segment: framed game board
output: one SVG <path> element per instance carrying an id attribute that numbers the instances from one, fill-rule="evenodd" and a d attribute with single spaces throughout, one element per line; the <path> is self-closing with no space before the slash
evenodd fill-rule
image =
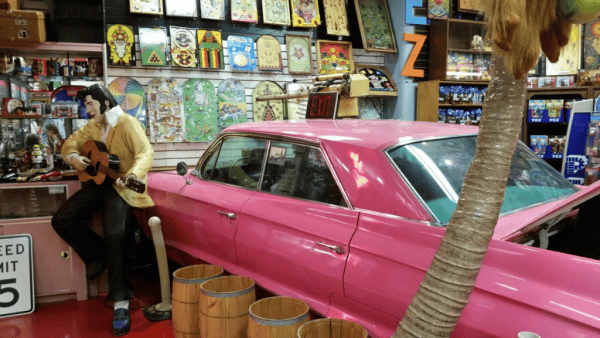
<path id="1" fill-rule="evenodd" d="M 263 22 L 266 24 L 273 24 L 287 26 L 291 25 L 290 13 L 289 0 L 262 0 L 263 18 Z"/>
<path id="2" fill-rule="evenodd" d="M 288 94 L 307 93 L 307 96 L 303 98 L 298 98 L 288 99 L 286 102 L 286 106 L 287 110 L 288 120 L 295 120 L 304 119 L 306 114 L 307 107 L 308 101 L 308 94 L 310 90 L 311 86 L 310 84 L 286 83 L 286 93 Z"/>
<path id="3" fill-rule="evenodd" d="M 458 10 L 462 12 L 483 12 L 484 10 L 484 0 L 458 0 Z"/>
<path id="4" fill-rule="evenodd" d="M 163 15 L 163 11 L 162 0 L 129 0 L 130 13 L 140 14 Z"/>
<path id="5" fill-rule="evenodd" d="M 588 69 L 596 69 L 600 68 L 600 18 L 584 25 L 585 29 L 584 38 L 584 64 L 583 68 Z"/>
<path id="6" fill-rule="evenodd" d="M 427 17 L 437 19 L 446 19 L 449 17 L 450 5 L 450 0 L 428 0 L 428 8 Z"/>
<path id="7" fill-rule="evenodd" d="M 580 68 L 581 58 L 581 29 L 582 25 L 572 25 L 570 37 L 567 45 L 562 48 L 558 62 L 554 63 L 546 62 L 546 76 L 559 75 L 571 75 L 577 74 Z"/>
<path id="8" fill-rule="evenodd" d="M 147 125 L 145 93 L 143 86 L 139 82 L 132 78 L 118 77 L 111 82 L 108 87 L 109 90 L 123 111 L 136 118 L 141 124 L 143 129 L 145 130 Z"/>
<path id="9" fill-rule="evenodd" d="M 106 39 L 110 52 L 108 59 L 109 65 L 114 65 L 135 66 L 135 45 L 133 28 L 134 27 L 120 24 L 108 24 L 107 27 L 107 39 Z"/>
<path id="10" fill-rule="evenodd" d="M 288 57 L 288 68 L 290 74 L 303 75 L 309 75 L 313 74 L 313 69 L 311 45 L 311 37 L 306 35 L 298 35 L 288 34 L 286 37 L 286 46 Z"/>
<path id="11" fill-rule="evenodd" d="M 230 35 L 227 40 L 228 44 L 229 60 L 231 66 L 234 71 L 253 71 L 256 67 L 256 53 L 253 40 L 251 37 L 236 36 Z"/>
<path id="12" fill-rule="evenodd" d="M 186 80 L 183 86 L 183 101 L 185 118 L 186 138 L 188 142 L 208 142 L 214 140 L 218 130 L 218 106 L 217 97 L 214 86 L 210 81 L 198 78 Z"/>
<path id="13" fill-rule="evenodd" d="M 231 0 L 231 20 L 235 22 L 258 23 L 258 17 L 257 0 Z"/>
<path id="14" fill-rule="evenodd" d="M 221 31 L 215 30 L 198 30 L 197 33 L 198 37 L 199 53 L 198 59 L 200 68 L 205 69 L 216 69 L 214 70 L 224 69 L 224 58 L 222 38 Z"/>
<path id="15" fill-rule="evenodd" d="M 145 27 L 139 26 L 139 38 L 141 53 L 141 62 L 143 66 L 167 66 L 167 32 L 165 27 Z"/>
<path id="16" fill-rule="evenodd" d="M 202 19 L 225 20 L 225 5 L 224 0 L 200 0 L 201 12 Z"/>
<path id="17" fill-rule="evenodd" d="M 283 67 L 281 53 L 281 49 L 279 41 L 274 36 L 268 35 L 263 35 L 257 39 L 257 43 L 258 65 L 259 70 L 275 71 L 279 71 L 283 70 Z"/>
<path id="18" fill-rule="evenodd" d="M 354 66 L 352 46 L 351 42 L 339 41 L 317 40 L 316 43 L 316 50 L 317 58 L 318 74 L 323 75 L 337 74 L 354 72 L 355 67 Z"/>
<path id="19" fill-rule="evenodd" d="M 246 94 L 243 84 L 239 81 L 233 78 L 229 78 L 221 81 L 217 87 L 218 91 L 219 110 L 218 119 L 218 128 L 219 132 L 229 126 L 236 124 L 247 122 L 247 117 Z"/>
<path id="20" fill-rule="evenodd" d="M 318 0 L 291 0 L 292 17 L 293 27 L 300 27 L 313 28 L 318 27 L 321 21 L 320 17 L 319 10 Z"/>
<path id="21" fill-rule="evenodd" d="M 185 118 L 183 106 L 183 86 L 174 79 L 162 78 L 154 78 L 148 83 L 146 92 L 147 98 L 148 120 L 150 129 L 151 143 L 183 142 L 186 140 L 185 131 Z"/>
<path id="22" fill-rule="evenodd" d="M 396 42 L 388 7 L 387 0 L 354 0 L 362 38 L 364 51 L 372 52 L 397 53 Z"/>
<path id="23" fill-rule="evenodd" d="M 325 11 L 325 18 L 327 30 L 327 34 L 333 35 L 344 36 L 348 36 L 350 35 L 348 26 L 348 22 L 346 8 L 346 0 L 323 0 L 324 7 Z"/>
<path id="24" fill-rule="evenodd" d="M 256 101 L 258 97 L 283 94 L 283 90 L 277 83 L 270 81 L 262 81 L 257 85 L 253 91 L 253 108 L 254 122 L 271 121 L 276 121 L 283 120 L 285 116 L 285 107 L 282 100 Z"/>
<path id="25" fill-rule="evenodd" d="M 167 16 L 191 17 L 198 18 L 198 13 L 197 0 L 165 0 L 165 11 Z"/>
<path id="26" fill-rule="evenodd" d="M 369 96 L 397 96 L 397 87 L 391 75 L 385 66 L 362 64 L 355 64 L 356 70 L 357 73 L 365 75 L 369 80 Z"/>
<path id="27" fill-rule="evenodd" d="M 187 68 L 194 68 L 197 66 L 196 51 L 197 46 L 196 39 L 196 30 L 193 28 L 187 28 L 170 26 L 171 46 L 172 65 Z"/>

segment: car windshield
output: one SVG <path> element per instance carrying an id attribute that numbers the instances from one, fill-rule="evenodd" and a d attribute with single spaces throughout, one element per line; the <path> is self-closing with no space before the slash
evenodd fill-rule
<path id="1" fill-rule="evenodd" d="M 388 151 L 388 155 L 400 170 L 403 175 L 440 223 L 447 224 L 455 209 L 467 170 L 474 156 L 477 142 L 476 136 L 469 136 L 419 142 L 397 147 Z M 523 143 L 519 142 L 512 160 L 504 202 L 500 213 L 507 213 L 541 203 L 545 203 L 575 193 L 577 188 L 543 160 L 539 158 L 529 149 Z"/>

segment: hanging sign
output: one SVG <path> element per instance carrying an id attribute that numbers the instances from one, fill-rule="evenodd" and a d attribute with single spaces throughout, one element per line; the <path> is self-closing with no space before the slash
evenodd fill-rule
<path id="1" fill-rule="evenodd" d="M 34 312 L 34 283 L 32 249 L 32 237 L 26 233 L 22 235 L 0 236 L 0 318 L 26 314 Z"/>

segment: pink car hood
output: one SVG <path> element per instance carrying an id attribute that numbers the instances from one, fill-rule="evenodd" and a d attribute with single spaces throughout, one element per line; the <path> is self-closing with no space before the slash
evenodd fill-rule
<path id="1" fill-rule="evenodd" d="M 508 215 L 500 218 L 493 236 L 494 239 L 509 241 L 519 237 L 526 233 L 533 231 L 538 227 L 560 215 L 565 214 L 578 205 L 592 198 L 600 193 L 600 180 L 590 186 L 584 187 L 580 187 L 580 191 L 566 198 L 551 202 Z"/>

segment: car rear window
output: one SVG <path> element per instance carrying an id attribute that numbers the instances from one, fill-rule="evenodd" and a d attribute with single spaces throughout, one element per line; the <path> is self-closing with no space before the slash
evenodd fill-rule
<path id="1" fill-rule="evenodd" d="M 418 142 L 394 148 L 388 151 L 388 155 L 396 166 L 399 172 L 430 211 L 442 224 L 447 224 L 455 209 L 462 187 L 467 170 L 474 157 L 477 141 L 475 136 L 469 136 Z M 558 172 L 543 160 L 536 156 L 527 146 L 519 142 L 512 160 L 504 202 L 500 214 L 514 212 L 525 208 L 563 198 L 576 192 L 575 186 L 567 180 Z"/>

